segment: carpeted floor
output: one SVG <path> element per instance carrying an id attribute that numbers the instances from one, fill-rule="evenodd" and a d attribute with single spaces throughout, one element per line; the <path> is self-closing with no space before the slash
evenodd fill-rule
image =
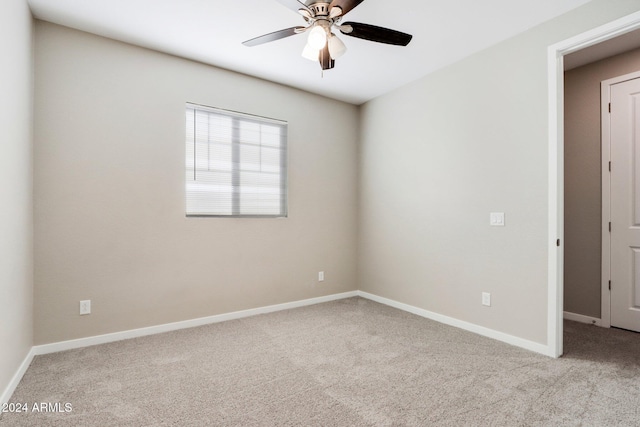
<path id="1" fill-rule="evenodd" d="M 0 426 L 275 426 L 279 425 L 330 426 L 640 426 L 640 334 L 570 322 L 565 322 L 565 357 L 556 360 L 415 316 L 365 299 L 353 298 L 344 300 L 179 331 L 36 357 L 10 401 L 28 404 L 28 413 L 5 413 L 0 416 Z M 53 403 L 45 412 L 32 412 L 33 404 Z"/>

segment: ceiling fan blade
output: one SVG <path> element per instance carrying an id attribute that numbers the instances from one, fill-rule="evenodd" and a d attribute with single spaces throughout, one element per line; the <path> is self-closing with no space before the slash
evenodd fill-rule
<path id="1" fill-rule="evenodd" d="M 347 22 L 338 27 L 343 34 L 354 37 L 386 44 L 405 46 L 408 45 L 412 38 L 412 35 L 389 29 L 362 23 L 351 22 Z M 345 29 L 350 27 L 353 29 L 350 32 Z"/>
<path id="2" fill-rule="evenodd" d="M 291 28 L 285 29 L 267 34 L 248 40 L 242 43 L 242 44 L 246 46 L 251 47 L 270 42 L 274 41 L 294 35 L 304 31 L 306 27 L 293 27 Z"/>
<path id="3" fill-rule="evenodd" d="M 300 9 L 305 10 L 311 14 L 312 16 L 312 12 L 310 8 L 304 3 L 300 1 L 296 0 L 276 0 L 284 6 L 297 13 Z"/>
<path id="4" fill-rule="evenodd" d="M 357 6 L 365 0 L 333 0 L 330 5 L 330 9 L 336 6 L 340 7 L 342 10 L 342 16 L 346 15 L 346 14 Z"/>

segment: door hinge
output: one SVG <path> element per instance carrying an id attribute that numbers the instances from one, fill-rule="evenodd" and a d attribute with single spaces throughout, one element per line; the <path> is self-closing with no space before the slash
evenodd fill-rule
<path id="1" fill-rule="evenodd" d="M 560 239 L 557 239 L 557 240 L 556 244 L 558 248 L 560 245 Z"/>
<path id="2" fill-rule="evenodd" d="M 612 165 L 610 160 L 608 165 L 609 169 L 609 171 L 610 173 L 612 169 Z"/>
<path id="3" fill-rule="evenodd" d="M 608 287 L 610 291 L 611 289 L 611 280 L 608 281 Z"/>
<path id="4" fill-rule="evenodd" d="M 612 229 L 612 225 L 610 221 L 609 223 L 609 231 L 610 233 Z"/>
<path id="5" fill-rule="evenodd" d="M 611 103 L 609 103 L 608 106 L 609 113 L 611 113 Z"/>

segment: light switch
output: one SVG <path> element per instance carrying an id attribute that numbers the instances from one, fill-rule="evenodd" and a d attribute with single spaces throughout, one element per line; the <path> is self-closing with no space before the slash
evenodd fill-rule
<path id="1" fill-rule="evenodd" d="M 491 294 L 486 292 L 482 292 L 482 305 L 487 306 L 491 306 Z"/>
<path id="2" fill-rule="evenodd" d="M 505 226 L 505 214 L 502 212 L 494 212 L 490 214 L 490 225 L 493 226 Z"/>

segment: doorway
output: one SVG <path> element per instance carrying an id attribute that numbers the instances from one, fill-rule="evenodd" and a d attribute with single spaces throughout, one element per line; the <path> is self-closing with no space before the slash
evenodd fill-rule
<path id="1" fill-rule="evenodd" d="M 549 112 L 549 192 L 548 265 L 548 312 L 547 331 L 549 356 L 560 357 L 563 353 L 564 275 L 564 109 L 564 60 L 565 56 L 618 37 L 636 30 L 640 28 L 640 12 L 625 17 L 549 47 L 548 52 Z"/>
<path id="2" fill-rule="evenodd" d="M 609 125 L 610 114 L 608 109 L 610 86 L 633 78 L 640 69 L 640 47 L 607 58 L 572 67 L 566 64 L 564 76 L 564 179 L 565 190 L 564 203 L 564 319 L 606 327 L 610 327 L 610 259 L 609 204 L 610 174 L 619 174 L 625 165 L 619 165 L 610 173 Z M 615 235 L 621 231 L 621 225 L 613 228 Z M 571 64 L 573 55 L 569 55 L 566 62 Z M 613 108 L 616 114 L 621 113 L 621 108 Z M 640 40 L 640 35 L 635 34 L 636 40 Z M 618 285 L 613 291 L 621 291 Z"/>

